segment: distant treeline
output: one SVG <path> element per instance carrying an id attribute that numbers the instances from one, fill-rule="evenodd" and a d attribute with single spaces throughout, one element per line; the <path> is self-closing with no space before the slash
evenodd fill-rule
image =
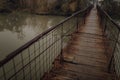
<path id="1" fill-rule="evenodd" d="M 0 0 L 0 12 L 10 12 L 15 9 L 18 8 L 18 4 L 16 3 L 19 1 L 15 0 Z"/>
<path id="2" fill-rule="evenodd" d="M 88 6 L 89 4 L 89 0 L 0 0 L 0 12 L 7 12 L 11 11 L 15 9 L 19 9 L 18 8 L 21 10 L 22 9 L 30 11 L 34 13 L 41 14 L 53 13 L 57 14 L 62 13 L 69 13 L 67 12 L 71 13 L 81 9 Z"/>
<path id="3" fill-rule="evenodd" d="M 108 14 L 114 18 L 116 18 L 120 19 L 120 1 L 118 0 L 105 0 L 102 2 L 102 6 L 108 13 Z"/>

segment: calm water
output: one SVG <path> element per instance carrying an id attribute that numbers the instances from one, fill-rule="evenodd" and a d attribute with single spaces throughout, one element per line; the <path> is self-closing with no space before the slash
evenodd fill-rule
<path id="1" fill-rule="evenodd" d="M 44 16 L 36 15 L 25 13 L 18 12 L 16 13 L 17 12 L 10 14 L 0 14 L 0 60 L 2 59 L 11 52 L 15 50 L 24 44 L 29 41 L 36 36 L 52 26 L 53 25 L 57 24 L 59 22 L 64 19 L 64 17 L 58 16 Z"/>

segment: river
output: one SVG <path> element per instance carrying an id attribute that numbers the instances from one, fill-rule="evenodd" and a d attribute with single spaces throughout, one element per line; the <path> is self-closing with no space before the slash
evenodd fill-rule
<path id="1" fill-rule="evenodd" d="M 12 52 L 18 48 L 32 39 L 39 34 L 50 28 L 52 26 L 58 23 L 66 17 L 58 16 L 53 16 L 37 15 L 31 14 L 23 12 L 12 12 L 14 13 L 6 14 L 0 14 L 0 60 L 4 59 L 8 54 Z"/>

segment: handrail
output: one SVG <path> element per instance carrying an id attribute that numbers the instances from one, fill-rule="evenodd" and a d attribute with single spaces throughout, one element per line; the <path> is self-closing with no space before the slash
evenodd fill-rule
<path id="1" fill-rule="evenodd" d="M 112 19 L 108 13 L 99 6 L 97 4 L 97 7 L 103 14 L 105 16 L 115 25 L 116 25 L 116 26 L 120 31 L 120 25 L 115 22 L 116 21 Z"/>
<path id="2" fill-rule="evenodd" d="M 97 5 L 97 7 L 100 18 L 104 33 L 104 34 L 107 38 L 109 41 L 109 42 L 105 44 L 106 46 L 106 44 L 110 46 L 107 46 L 106 50 L 105 51 L 105 52 L 107 55 L 109 59 L 107 60 L 109 60 L 108 67 L 108 72 L 114 74 L 116 79 L 116 80 L 120 80 L 119 73 L 120 75 L 120 65 L 119 64 L 120 60 L 120 56 L 119 58 L 120 54 L 119 55 L 120 51 L 120 39 L 119 41 L 120 37 L 120 25 L 119 25 L 109 16 L 107 12 L 103 10 L 100 6 Z"/>
<path id="3" fill-rule="evenodd" d="M 31 40 L 16 50 L 9 54 L 6 58 L 1 61 L 0 62 L 0 67 L 7 63 L 7 62 L 13 58 L 21 52 L 27 48 L 31 45 L 38 40 L 51 31 L 56 28 L 60 25 L 64 23 L 73 17 L 74 17 L 79 14 L 84 12 L 92 7 L 92 5 L 90 5 L 90 6 L 86 8 L 83 10 L 79 11 L 75 13 L 71 16 L 62 21 L 56 25 L 52 27 L 44 32 L 40 34 L 36 37 Z"/>

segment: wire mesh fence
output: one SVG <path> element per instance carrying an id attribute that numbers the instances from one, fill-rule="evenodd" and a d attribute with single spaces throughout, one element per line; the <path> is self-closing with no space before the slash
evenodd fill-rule
<path id="1" fill-rule="evenodd" d="M 108 56 L 109 60 L 108 71 L 114 74 L 115 74 L 116 78 L 116 80 L 119 80 L 120 78 L 120 26 L 113 20 L 112 19 L 107 13 L 98 6 L 98 10 L 100 17 L 101 21 L 100 19 L 102 26 L 103 24 L 103 29 L 104 33 L 108 40 L 108 42 L 106 46 L 108 47 L 106 50 L 106 52 Z"/>

